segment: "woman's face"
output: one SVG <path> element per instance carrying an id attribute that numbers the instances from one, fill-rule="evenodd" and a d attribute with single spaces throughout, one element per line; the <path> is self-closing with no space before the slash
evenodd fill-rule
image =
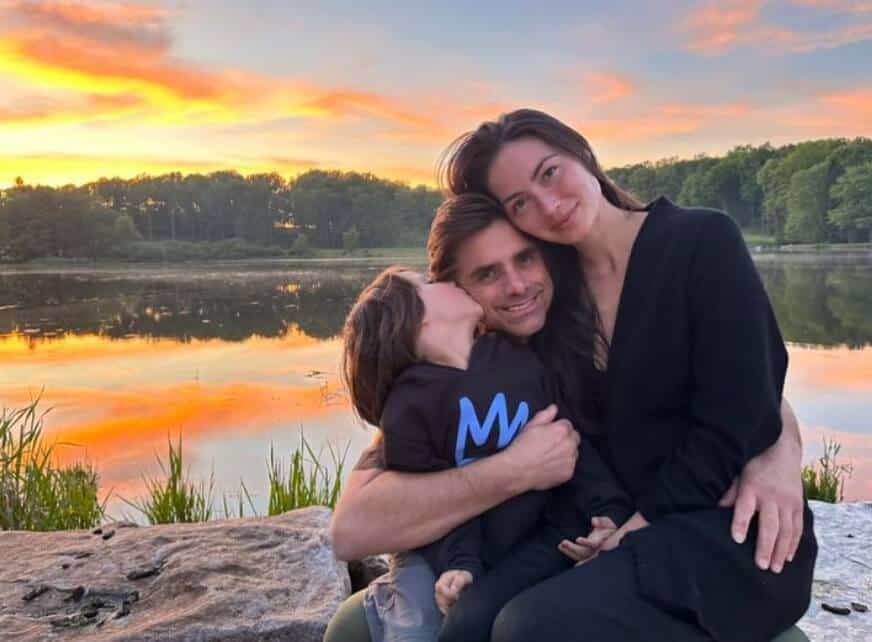
<path id="1" fill-rule="evenodd" d="M 600 207 L 604 200 L 599 182 L 582 164 L 578 159 L 534 137 L 522 137 L 502 145 L 489 168 L 487 182 L 489 190 L 503 205 L 513 223 L 520 229 L 537 238 L 561 244 L 577 244 L 585 238 L 599 214 Z"/>

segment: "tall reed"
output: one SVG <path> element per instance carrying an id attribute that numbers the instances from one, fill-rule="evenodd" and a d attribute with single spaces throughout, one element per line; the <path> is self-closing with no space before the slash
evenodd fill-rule
<path id="1" fill-rule="evenodd" d="M 124 499 L 123 501 L 143 514 L 149 524 L 185 523 L 209 521 L 213 515 L 212 497 L 214 486 L 214 471 L 207 482 L 193 483 L 188 479 L 183 467 L 182 437 L 180 433 L 176 447 L 168 437 L 168 459 L 166 463 L 157 453 L 156 458 L 164 478 L 143 477 L 146 487 L 146 494 L 144 498 L 132 501 Z"/>
<path id="2" fill-rule="evenodd" d="M 269 500 L 268 507 L 268 515 L 275 515 L 302 507 L 317 505 L 334 508 L 340 493 L 344 466 L 350 444 L 349 442 L 342 454 L 333 445 L 328 444 L 330 462 L 329 466 L 322 462 L 324 454 L 322 449 L 315 453 L 301 430 L 299 444 L 291 454 L 290 466 L 287 472 L 281 462 L 276 456 L 271 444 L 268 463 Z"/>
<path id="3" fill-rule="evenodd" d="M 61 468 L 53 462 L 54 444 L 47 444 L 43 435 L 43 420 L 48 411 L 38 412 L 38 398 L 22 408 L 14 409 L 3 408 L 0 412 L 0 530 L 32 530 L 41 531 L 88 528 L 100 523 L 105 511 L 105 504 L 98 500 L 98 474 L 88 463 L 78 463 Z"/>
<path id="4" fill-rule="evenodd" d="M 837 457 L 841 450 L 841 444 L 835 441 L 824 438 L 823 454 L 815 464 L 803 466 L 802 473 L 802 480 L 805 493 L 807 498 L 832 503 L 841 502 L 844 498 L 844 488 L 845 482 L 851 475 L 853 471 L 852 465 L 837 462 Z"/>

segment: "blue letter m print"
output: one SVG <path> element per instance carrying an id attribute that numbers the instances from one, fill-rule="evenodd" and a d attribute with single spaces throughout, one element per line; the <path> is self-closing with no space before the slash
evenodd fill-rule
<path id="1" fill-rule="evenodd" d="M 476 457 L 465 457 L 465 451 L 468 438 L 470 435 L 474 443 L 480 447 L 486 444 L 495 420 L 499 421 L 499 434 L 497 448 L 501 449 L 506 447 L 512 440 L 519 429 L 528 421 L 529 409 L 528 403 L 521 401 L 510 424 L 505 393 L 498 393 L 493 398 L 483 424 L 480 422 L 472 401 L 467 397 L 461 397 L 460 402 L 460 414 L 456 444 L 455 459 L 457 465 L 462 466 L 475 461 Z"/>

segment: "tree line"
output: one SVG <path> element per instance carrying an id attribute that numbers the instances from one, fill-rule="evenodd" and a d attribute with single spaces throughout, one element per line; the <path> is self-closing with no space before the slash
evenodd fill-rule
<path id="1" fill-rule="evenodd" d="M 770 234 L 778 243 L 829 243 L 869 241 L 872 228 L 872 140 L 865 138 L 852 139 L 825 139 L 775 147 L 767 143 L 761 146 L 739 146 L 720 158 L 700 156 L 691 160 L 666 159 L 653 163 L 643 163 L 610 170 L 609 175 L 619 184 L 643 199 L 652 199 L 662 193 L 682 205 L 702 205 L 726 210 L 743 228 Z"/>
<path id="2" fill-rule="evenodd" d="M 364 173 L 313 170 L 287 180 L 275 173 L 244 175 L 231 171 L 184 175 L 178 172 L 157 176 L 139 176 L 133 179 L 105 178 L 80 186 L 51 187 L 28 185 L 21 179 L 0 194 L 0 260 L 21 261 L 47 256 L 84 257 L 124 256 L 124 247 L 159 242 L 207 243 L 237 241 L 248 247 L 302 254 L 312 248 L 344 249 L 423 246 L 441 194 L 424 186 L 412 187 Z M 771 235 L 777 243 L 868 242 L 872 231 L 872 139 L 820 139 L 778 147 L 770 145 L 737 147 L 721 158 L 700 156 L 691 160 L 667 159 L 611 169 L 608 173 L 616 182 L 646 201 L 662 194 L 681 204 L 710 206 L 726 210 L 743 228 Z"/>

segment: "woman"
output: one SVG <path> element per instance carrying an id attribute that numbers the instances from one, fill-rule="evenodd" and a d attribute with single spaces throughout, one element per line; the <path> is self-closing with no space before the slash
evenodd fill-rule
<path id="1" fill-rule="evenodd" d="M 450 192 L 484 192 L 499 201 L 516 227 L 541 240 L 574 247 L 584 275 L 581 285 L 593 302 L 593 322 L 600 339 L 593 362 L 602 375 L 605 399 L 605 455 L 636 502 L 637 512 L 604 549 L 616 549 L 530 589 L 505 607 L 494 627 L 494 640 L 556 639 L 619 640 L 661 637 L 676 640 L 765 640 L 792 625 L 808 607 L 816 549 L 812 528 L 805 529 L 793 561 L 782 574 L 773 576 L 755 567 L 751 541 L 737 547 L 729 538 L 730 511 L 716 504 L 748 460 L 774 445 L 781 433 L 780 407 L 787 357 L 768 299 L 736 225 L 720 212 L 679 208 L 662 197 L 645 207 L 608 180 L 584 138 L 556 119 L 533 110 L 518 110 L 459 139 L 445 166 Z M 487 579 L 473 590 L 488 593 Z M 498 573 L 490 588 L 500 586 Z"/>
<path id="2" fill-rule="evenodd" d="M 586 633 L 573 614 L 585 613 L 583 620 L 625 640 L 640 634 L 607 624 L 609 613 L 590 614 L 577 607 L 587 602 L 617 609 L 622 621 L 642 624 L 645 638 L 660 629 L 668 639 L 707 639 L 708 631 L 720 639 L 735 639 L 736 629 L 759 628 L 741 639 L 767 639 L 804 612 L 815 544 L 808 524 L 794 561 L 785 568 L 784 581 L 753 568 L 753 547 L 756 542 L 758 566 L 779 572 L 800 544 L 802 504 L 797 498 L 799 456 L 795 428 L 779 437 L 777 413 L 783 369 L 776 348 L 753 346 L 770 376 L 753 380 L 760 390 L 749 395 L 756 400 L 749 415 L 745 403 L 725 404 L 714 389 L 705 392 L 714 399 L 694 410 L 685 401 L 672 408 L 658 407 L 658 400 L 645 398 L 656 419 L 678 411 L 708 415 L 710 425 L 722 426 L 718 413 L 741 423 L 751 415 L 755 426 L 742 426 L 738 442 L 722 429 L 695 435 L 692 453 L 671 448 L 688 436 L 670 429 L 662 433 L 670 443 L 624 427 L 619 439 L 612 439 L 613 428 L 649 418 L 636 398 L 650 381 L 619 376 L 634 369 L 633 320 L 650 311 L 640 280 L 657 267 L 657 241 L 675 215 L 670 204 L 662 202 L 648 213 L 607 179 L 581 136 L 544 114 L 523 110 L 486 124 L 460 142 L 448 164 L 448 186 L 453 192 L 475 191 L 489 193 L 505 205 L 516 225 L 535 236 L 577 246 L 603 340 L 596 362 L 623 391 L 619 396 L 610 385 L 605 414 L 609 424 L 606 449 L 615 467 L 639 498 L 640 512 L 632 525 L 640 528 L 614 551 L 526 592 L 506 607 L 493 634 L 501 639 L 562 639 Z M 338 553 L 347 558 L 374 551 L 411 548 L 427 542 L 520 489 L 507 468 L 513 458 L 505 456 L 499 465 L 423 479 L 395 476 L 371 468 L 353 472 L 332 527 Z M 683 552 L 698 562 L 722 556 L 711 577 L 734 579 L 739 591 L 767 607 L 771 603 L 749 589 L 772 583 L 794 587 L 789 606 L 771 618 L 731 608 L 732 596 L 703 595 L 697 604 L 700 575 L 677 572 Z M 686 353 L 693 315 L 676 307 L 680 327 L 668 337 L 676 344 L 654 339 L 660 352 L 653 361 L 669 366 L 674 350 Z M 730 513 L 709 508 L 725 490 L 728 503 L 737 494 L 729 482 L 742 470 L 738 505 L 733 523 L 734 537 L 745 544 L 729 542 Z M 677 473 L 660 480 L 644 473 L 672 454 Z M 678 399 L 691 391 L 685 387 L 669 388 L 677 379 L 659 372 L 653 381 L 667 387 L 659 392 Z M 749 518 L 759 506 L 760 537 L 743 540 Z M 646 566 L 644 595 L 633 576 L 635 559 Z M 644 240 L 642 263 L 629 261 L 637 236 Z M 692 466 L 693 454 L 710 463 L 708 476 Z M 776 473 L 773 487 L 761 482 L 761 468 Z M 718 354 L 716 339 L 697 355 Z M 711 601 L 712 596 L 725 601 L 730 618 Z M 521 443 L 512 446 L 515 463 L 523 460 Z M 629 310 L 617 304 L 627 286 Z M 702 294 L 712 285 L 703 280 L 693 286 Z M 539 446 L 529 432 L 524 449 Z M 537 442 L 554 437 L 541 427 Z M 731 400 L 729 375 L 723 398 Z M 524 630 L 525 623 L 536 622 L 535 630 Z M 552 607 L 565 603 L 569 613 Z M 546 612 L 558 614 L 543 623 Z M 768 334 L 767 318 L 760 336 Z M 536 468 L 519 468 L 528 474 Z"/>

